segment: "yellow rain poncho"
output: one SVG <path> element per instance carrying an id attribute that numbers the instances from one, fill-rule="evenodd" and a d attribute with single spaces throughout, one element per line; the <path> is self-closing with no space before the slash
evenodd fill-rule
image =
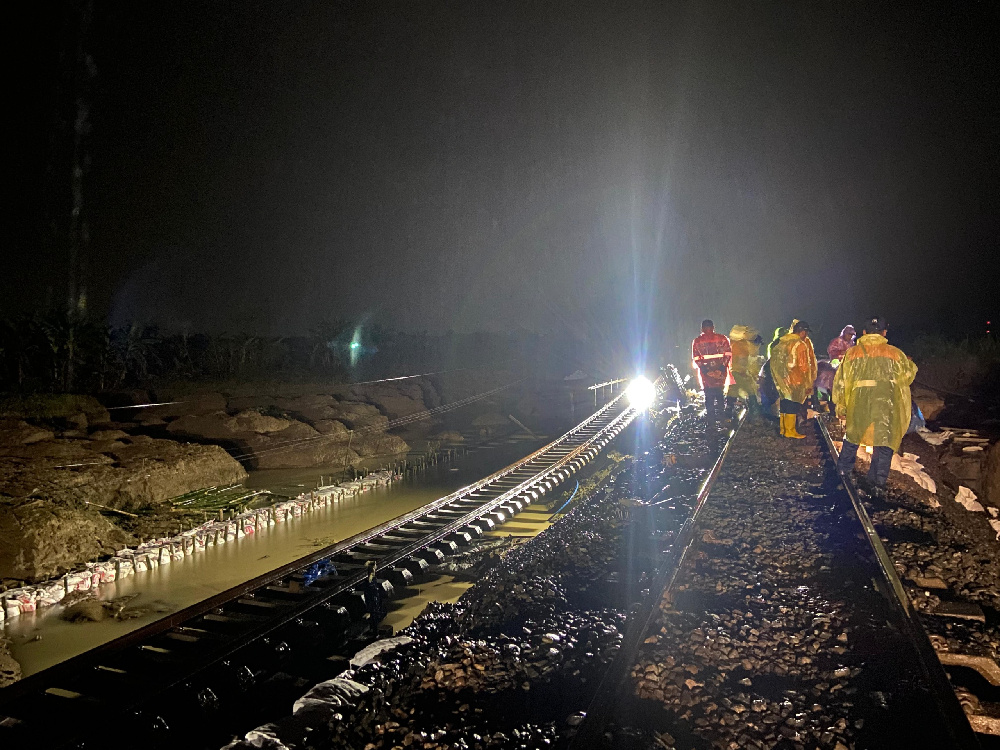
<path id="1" fill-rule="evenodd" d="M 770 367 L 773 379 L 781 398 L 802 404 L 811 393 L 817 374 L 817 363 L 812 343 L 808 337 L 802 338 L 796 333 L 787 333 L 781 337 L 771 350 Z"/>
<path id="2" fill-rule="evenodd" d="M 887 339 L 878 334 L 866 334 L 857 339 L 856 345 L 847 351 L 834 379 L 833 394 L 838 416 L 846 416 L 846 439 L 853 443 L 875 446 L 887 446 L 898 452 L 901 441 L 910 423 L 911 413 L 910 385 L 915 377 L 918 368 L 897 348 L 888 344 Z"/>
<path id="3" fill-rule="evenodd" d="M 731 387 L 728 394 L 747 399 L 751 397 L 759 400 L 757 385 L 757 378 L 762 362 L 759 356 L 759 345 L 751 341 L 758 336 L 758 332 L 752 327 L 740 325 L 735 325 L 731 330 L 729 336 L 732 352 L 731 371 L 735 381 L 735 386 Z"/>
<path id="4" fill-rule="evenodd" d="M 779 327 L 775 329 L 772 340 L 767 347 L 766 353 L 767 359 L 771 358 L 775 346 L 782 336 L 790 332 L 789 328 Z"/>

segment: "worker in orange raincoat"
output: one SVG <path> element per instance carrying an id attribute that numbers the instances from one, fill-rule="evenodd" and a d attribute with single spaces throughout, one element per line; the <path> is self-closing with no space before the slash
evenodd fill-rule
<path id="1" fill-rule="evenodd" d="M 849 473 L 854 467 L 859 444 L 874 446 L 868 478 L 876 488 L 884 487 L 889 475 L 893 453 L 899 450 L 901 441 L 909 425 L 911 416 L 911 400 L 910 387 L 918 368 L 901 350 L 887 343 L 887 325 L 882 318 L 874 318 L 863 326 L 864 334 L 845 353 L 834 379 L 833 393 L 838 416 L 846 417 L 846 435 L 838 462 L 838 470 L 843 474 Z"/>
<path id="2" fill-rule="evenodd" d="M 805 416 L 804 402 L 811 395 L 818 372 L 816 356 L 809 336 L 810 328 L 806 321 L 797 321 L 790 332 L 782 336 L 772 349 L 770 368 L 775 385 L 781 398 L 779 405 L 781 433 L 783 437 L 800 439 L 806 437 L 798 432 L 796 422 L 798 416 Z"/>
<path id="3" fill-rule="evenodd" d="M 692 343 L 692 359 L 697 370 L 704 395 L 707 414 L 707 422 L 710 429 L 720 425 L 724 410 L 725 391 L 731 379 L 730 368 L 732 353 L 730 343 L 726 336 L 715 332 L 713 320 L 706 319 L 702 323 L 702 332 Z"/>

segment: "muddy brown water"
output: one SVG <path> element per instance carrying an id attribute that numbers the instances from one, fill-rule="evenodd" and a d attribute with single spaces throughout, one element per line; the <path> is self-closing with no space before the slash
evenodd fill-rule
<path id="1" fill-rule="evenodd" d="M 415 476 L 333 504 L 288 523 L 272 526 L 263 534 L 246 537 L 118 582 L 102 585 L 97 595 L 102 601 L 138 594 L 132 605 L 149 608 L 150 613 L 136 619 L 73 623 L 60 618 L 64 609 L 60 604 L 7 621 L 5 634 L 12 642 L 12 652 L 27 676 L 153 622 L 168 612 L 184 608 L 331 544 L 417 508 L 499 470 L 544 444 L 543 440 L 512 438 L 495 445 L 481 446 L 452 463 L 436 465 Z M 334 473 L 331 469 L 316 468 L 305 470 L 274 470 L 254 472 L 246 484 L 293 495 L 315 486 L 320 475 Z M 428 599 L 454 600 L 469 586 L 441 578 L 427 583 L 418 594 L 398 603 L 390 617 L 391 624 L 403 628 L 420 610 Z M 525 511 L 524 530 L 516 530 L 513 523 L 504 527 L 502 533 L 533 534 L 544 528 L 542 511 L 531 508 Z"/>

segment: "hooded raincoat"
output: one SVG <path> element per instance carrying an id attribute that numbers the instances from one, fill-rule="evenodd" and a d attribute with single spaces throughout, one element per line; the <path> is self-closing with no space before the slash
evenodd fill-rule
<path id="1" fill-rule="evenodd" d="M 731 329 L 729 336 L 732 352 L 731 370 L 736 387 L 731 389 L 729 394 L 744 398 L 754 398 L 759 400 L 757 388 L 757 379 L 761 364 L 759 353 L 760 346 L 752 341 L 759 335 L 753 327 L 737 325 Z"/>
<path id="2" fill-rule="evenodd" d="M 830 341 L 827 350 L 828 356 L 831 362 L 836 362 L 835 367 L 839 366 L 839 363 L 848 349 L 855 345 L 856 339 L 856 332 L 853 326 L 847 325 L 841 332 L 839 336 Z"/>
<path id="3" fill-rule="evenodd" d="M 782 336 L 790 332 L 790 328 L 779 327 L 775 329 L 772 341 L 768 344 L 766 352 L 767 359 L 771 358 L 774 348 Z"/>
<path id="4" fill-rule="evenodd" d="M 781 398 L 802 404 L 810 394 L 817 376 L 817 362 L 811 340 L 807 337 L 803 339 L 798 334 L 789 333 L 782 336 L 772 348 L 770 366 L 775 385 Z"/>
<path id="5" fill-rule="evenodd" d="M 898 452 L 901 441 L 910 423 L 911 411 L 910 385 L 915 377 L 918 368 L 896 347 L 889 345 L 886 338 L 878 334 L 866 334 L 857 339 L 856 345 L 847 350 L 834 379 L 834 398 L 839 416 L 846 416 L 846 439 L 852 443 L 876 446 L 887 446 Z"/>

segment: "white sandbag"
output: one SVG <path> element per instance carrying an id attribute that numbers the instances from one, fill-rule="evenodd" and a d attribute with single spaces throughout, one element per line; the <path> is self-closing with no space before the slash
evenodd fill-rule
<path id="1" fill-rule="evenodd" d="M 352 668 L 358 668 L 367 664 L 375 660 L 380 654 L 411 642 L 412 638 L 409 636 L 402 635 L 378 640 L 370 644 L 356 653 L 350 660 L 350 664 Z"/>
<path id="2" fill-rule="evenodd" d="M 98 585 L 115 581 L 117 577 L 117 572 L 113 561 L 108 561 L 90 565 L 92 576 L 92 580 Z"/>
<path id="3" fill-rule="evenodd" d="M 62 601 L 66 593 L 64 583 L 60 580 L 39 586 L 38 591 L 38 605 L 43 607 L 52 606 Z"/>
<path id="4" fill-rule="evenodd" d="M 12 610 L 16 608 L 16 615 L 23 614 L 36 611 L 37 605 L 37 592 L 34 587 L 23 587 L 18 589 L 8 590 L 5 594 L 5 607 L 8 617 L 12 615 Z"/>
<path id="5" fill-rule="evenodd" d="M 978 502 L 975 493 L 969 488 L 964 486 L 960 486 L 956 495 L 955 501 L 961 504 L 967 510 L 973 512 L 982 512 L 985 510 L 983 505 Z"/>
<path id="6" fill-rule="evenodd" d="M 21 612 L 19 602 L 12 598 L 5 598 L 3 600 L 3 607 L 5 618 L 10 619 L 20 616 Z"/>
<path id="7" fill-rule="evenodd" d="M 951 431 L 945 430 L 941 432 L 933 432 L 925 427 L 917 430 L 917 432 L 929 445 L 939 446 L 951 438 L 953 434 Z"/>
<path id="8" fill-rule="evenodd" d="M 69 573 L 64 577 L 66 589 L 68 591 L 83 591 L 90 590 L 92 583 L 92 577 L 89 571 L 83 572 L 78 571 Z"/>
<path id="9" fill-rule="evenodd" d="M 245 740 L 255 748 L 259 748 L 262 750 L 292 750 L 277 735 L 278 725 L 273 724 L 266 724 L 248 732 L 245 736 Z"/>
<path id="10" fill-rule="evenodd" d="M 332 713 L 357 704 L 360 697 L 369 691 L 369 687 L 346 678 L 338 677 L 317 684 L 293 704 L 293 715 L 298 715 L 303 712 L 312 711 L 318 711 Z"/>
<path id="11" fill-rule="evenodd" d="M 903 455 L 893 454 L 891 468 L 895 471 L 911 477 L 918 485 L 935 495 L 936 493 L 936 482 L 924 471 L 923 467 L 918 458 L 915 454 L 905 453 Z"/>

